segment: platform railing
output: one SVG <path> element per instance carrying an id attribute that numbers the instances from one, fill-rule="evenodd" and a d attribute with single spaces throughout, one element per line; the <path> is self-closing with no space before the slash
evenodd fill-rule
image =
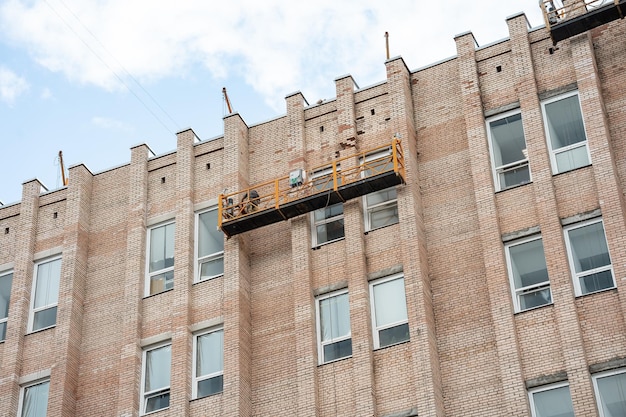
<path id="1" fill-rule="evenodd" d="M 610 5 L 619 6 L 619 0 L 578 0 L 567 2 L 569 1 L 557 0 L 540 0 L 540 6 L 542 10 L 546 27 L 550 30 L 554 26 L 563 23 L 570 19 L 581 15 L 596 9 Z"/>

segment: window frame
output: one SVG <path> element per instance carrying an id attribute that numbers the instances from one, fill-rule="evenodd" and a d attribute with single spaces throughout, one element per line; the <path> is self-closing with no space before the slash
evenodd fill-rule
<path id="1" fill-rule="evenodd" d="M 192 371 L 192 399 L 197 399 L 204 398 L 222 393 L 224 391 L 223 380 L 222 381 L 222 388 L 219 392 L 215 392 L 206 396 L 198 397 L 198 383 L 207 380 L 221 376 L 224 377 L 224 330 L 223 326 L 213 328 L 200 331 L 193 334 L 193 348 Z M 197 371 L 198 338 L 209 334 L 220 332 L 222 333 L 222 344 L 221 349 L 222 359 L 221 357 L 222 367 L 221 371 L 217 371 L 209 374 L 197 376 Z"/>
<path id="2" fill-rule="evenodd" d="M 534 394 L 562 388 L 567 386 L 570 393 L 570 402 L 573 410 L 573 401 L 571 397 L 571 390 L 569 390 L 569 381 L 563 381 L 555 383 L 546 385 L 527 390 L 528 395 L 530 408 L 531 412 L 531 417 L 541 417 L 537 415 L 536 407 L 534 398 Z"/>
<path id="3" fill-rule="evenodd" d="M 346 359 L 352 357 L 353 352 L 349 355 L 327 361 L 325 361 L 324 352 L 324 346 L 333 344 L 352 339 L 350 313 L 349 292 L 347 288 L 331 292 L 320 295 L 315 298 L 316 328 L 318 351 L 318 364 L 322 365 Z M 344 294 L 348 295 L 348 316 L 350 332 L 346 335 L 326 341 L 322 341 L 321 326 L 321 310 L 320 305 L 321 301 L 342 295 Z"/>
<path id="4" fill-rule="evenodd" d="M 591 165 L 592 161 L 589 148 L 587 130 L 584 119 L 583 111 L 578 90 L 575 90 L 546 99 L 541 102 L 541 109 L 546 139 L 548 147 L 552 173 L 554 175 L 571 171 L 580 168 Z M 574 144 L 565 146 L 557 149 L 553 149 L 550 134 L 550 128 L 548 122 L 548 118 L 546 110 L 546 105 L 551 104 L 574 96 L 576 96 L 579 107 L 585 140 Z M 585 147 L 588 161 L 588 164 L 567 170 L 559 171 L 556 158 L 557 154 L 567 152 L 583 146 Z"/>
<path id="5" fill-rule="evenodd" d="M 362 202 L 364 221 L 364 226 L 365 232 L 368 232 L 389 226 L 399 223 L 399 212 L 398 215 L 398 220 L 395 222 L 374 227 L 372 227 L 372 214 L 391 209 L 394 207 L 397 213 L 398 207 L 397 188 L 393 186 L 367 194 L 362 197 Z M 373 205 L 368 205 L 367 198 L 368 196 L 381 193 L 390 189 L 394 189 L 396 193 L 396 197 Z M 359 164 L 362 165 L 365 163 L 373 161 L 377 159 L 383 158 L 392 154 L 392 150 L 389 146 L 386 150 L 376 152 L 365 155 L 365 157 L 360 159 Z M 364 169 L 361 174 L 362 178 L 368 178 Z"/>
<path id="6" fill-rule="evenodd" d="M 221 259 L 224 260 L 224 248 L 222 244 L 222 251 L 215 252 L 201 257 L 199 255 L 200 229 L 200 216 L 206 213 L 213 211 L 218 212 L 218 209 L 215 205 L 204 210 L 199 211 L 195 213 L 195 233 L 194 240 L 195 238 L 194 249 L 194 283 L 206 281 L 223 276 L 224 274 L 224 267 L 220 274 L 212 275 L 205 278 L 201 278 L 202 268 L 202 264 L 214 261 Z M 222 235 L 223 240 L 223 232 L 219 231 Z"/>
<path id="7" fill-rule="evenodd" d="M 408 326 L 409 323 L 408 318 L 408 305 L 406 301 L 406 287 L 403 273 L 398 273 L 375 280 L 369 282 L 370 303 L 371 317 L 373 336 L 373 341 L 374 349 L 382 349 L 404 343 L 410 341 L 410 333 L 408 339 L 383 346 L 380 345 L 380 331 L 400 326 L 405 324 Z M 402 279 L 403 283 L 403 291 L 406 314 L 406 318 L 403 320 L 379 326 L 376 319 L 376 299 L 374 289 L 375 286 Z"/>
<path id="8" fill-rule="evenodd" d="M 9 292 L 7 300 L 7 313 L 6 317 L 0 317 L 0 326 L 3 326 L 4 331 L 0 330 L 0 344 L 6 340 L 6 333 L 8 326 L 8 318 L 9 314 L 10 306 L 11 295 L 14 272 L 13 270 L 8 270 L 4 271 L 0 271 L 0 282 L 6 277 L 11 276 L 10 281 L 11 279 L 11 284 L 9 287 Z"/>
<path id="9" fill-rule="evenodd" d="M 148 227 L 147 232 L 146 249 L 145 272 L 145 279 L 144 296 L 147 297 L 159 294 L 173 289 L 174 285 L 174 275 L 173 275 L 175 264 L 175 243 L 176 223 L 174 218 L 166 221 L 157 223 Z M 151 240 L 152 232 L 161 227 L 165 227 L 169 225 L 174 225 L 174 263 L 169 267 L 164 268 L 151 272 L 150 273 Z M 172 272 L 171 288 L 167 288 L 167 280 L 165 280 L 165 285 L 163 290 L 151 294 L 151 285 L 152 277 L 167 273 Z"/>
<path id="10" fill-rule="evenodd" d="M 513 260 L 510 251 L 512 247 L 523 245 L 534 241 L 541 240 L 542 244 L 542 251 L 547 271 L 547 260 L 545 254 L 545 248 L 543 245 L 543 239 L 541 234 L 539 234 L 505 243 L 505 254 L 507 266 L 507 271 L 509 279 L 514 307 L 514 312 L 517 313 L 532 310 L 537 308 L 541 308 L 554 303 L 552 296 L 551 282 L 549 275 L 547 280 L 540 283 L 527 286 L 526 287 L 516 288 L 513 270 Z M 522 309 L 520 299 L 522 295 L 543 291 L 543 290 L 548 289 L 550 293 L 550 302 L 538 306 Z"/>
<path id="11" fill-rule="evenodd" d="M 602 217 L 598 217 L 584 221 L 575 223 L 563 228 L 565 242 L 566 246 L 568 261 L 575 291 L 575 296 L 578 297 L 614 289 L 616 288 L 615 274 L 613 268 L 613 263 L 607 238 Z M 604 266 L 595 268 L 577 273 L 575 267 L 571 241 L 570 240 L 569 232 L 596 223 L 601 223 L 610 263 Z M 595 291 L 582 293 L 580 279 L 586 276 L 601 272 L 608 271 L 610 271 L 613 284 L 612 286 Z"/>
<path id="12" fill-rule="evenodd" d="M 310 215 L 312 248 L 315 248 L 338 241 L 345 239 L 345 222 L 343 225 L 344 227 L 343 236 L 338 238 L 321 242 L 318 241 L 317 228 L 319 226 L 327 224 L 344 219 L 343 203 L 338 203 L 332 204 L 320 209 L 313 210 Z M 312 172 L 311 175 L 310 180 L 313 185 L 313 187 L 320 191 L 327 191 L 332 189 L 333 185 L 329 186 L 324 186 L 318 187 L 315 181 L 315 179 L 329 174 L 333 172 L 333 166 L 329 166 Z M 330 217 L 326 217 L 318 222 L 315 218 L 315 213 L 330 207 L 336 206 L 337 205 L 341 205 L 342 209 L 341 214 Z M 342 170 L 338 163 L 336 166 L 336 172 L 338 173 Z M 338 183 L 340 183 L 340 177 L 338 177 Z"/>
<path id="13" fill-rule="evenodd" d="M 32 333 L 56 327 L 58 315 L 58 302 L 59 294 L 57 294 L 56 302 L 40 307 L 35 308 L 35 299 L 37 294 L 38 276 L 39 267 L 45 264 L 57 261 L 61 262 L 60 264 L 58 282 L 58 287 L 57 292 L 60 292 L 60 285 L 62 276 L 62 254 L 60 254 L 36 261 L 33 270 L 33 278 L 30 301 L 28 324 L 28 333 Z M 55 315 L 55 320 L 54 324 L 42 328 L 34 329 L 35 314 L 53 308 L 57 308 L 57 311 Z"/>
<path id="14" fill-rule="evenodd" d="M 24 402 L 27 389 L 35 386 L 43 384 L 47 384 L 48 388 L 46 406 L 46 412 L 44 416 L 47 416 L 47 409 L 49 405 L 50 393 L 49 388 L 50 390 L 50 377 L 45 377 L 47 378 L 38 379 L 34 381 L 26 383 L 27 384 L 20 385 L 20 389 L 18 409 L 17 416 L 23 417 L 24 409 Z"/>
<path id="15" fill-rule="evenodd" d="M 506 190 L 527 184 L 532 183 L 532 174 L 528 157 L 526 136 L 523 125 L 523 118 L 521 110 L 520 108 L 509 111 L 490 117 L 486 119 L 486 126 L 492 173 L 494 184 L 495 192 Z M 522 131 L 525 148 L 524 147 L 523 153 L 525 158 L 517 161 L 501 165 L 496 165 L 494 139 L 492 134 L 491 123 L 519 114 L 522 125 Z M 501 184 L 500 175 L 509 171 L 520 168 L 525 166 L 528 167 L 528 172 L 529 178 L 528 182 L 524 182 L 509 186 L 504 186 Z"/>
<path id="16" fill-rule="evenodd" d="M 599 417 L 605 417 L 601 399 L 600 392 L 597 380 L 607 377 L 610 377 L 626 373 L 626 368 L 617 368 L 619 369 L 614 369 L 607 371 L 597 373 L 592 375 L 593 386 L 597 409 L 598 409 Z"/>
<path id="17" fill-rule="evenodd" d="M 171 401 L 171 384 L 172 348 L 171 340 L 163 342 L 145 347 L 142 350 L 142 372 L 141 377 L 140 398 L 141 402 L 140 407 L 140 415 L 149 415 L 170 408 L 169 401 Z M 154 351 L 168 346 L 170 347 L 170 361 L 169 365 L 170 371 L 169 385 L 147 392 L 145 391 L 148 352 Z M 167 393 L 170 397 L 168 402 L 168 406 L 152 411 L 146 412 L 147 402 L 149 399 Z"/>

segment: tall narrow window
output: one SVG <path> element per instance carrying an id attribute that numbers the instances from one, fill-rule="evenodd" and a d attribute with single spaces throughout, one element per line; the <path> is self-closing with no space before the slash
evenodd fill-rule
<path id="1" fill-rule="evenodd" d="M 404 283 L 404 279 L 402 275 L 395 275 L 370 283 L 370 298 L 372 302 L 372 318 L 374 333 L 374 348 L 380 348 L 404 342 L 409 340 L 409 331 L 405 292 Z"/>
<path id="2" fill-rule="evenodd" d="M 7 272 L 9 273 L 3 272 L 5 273 L 0 273 L 0 341 L 4 341 L 6 337 L 6 332 L 10 299 L 12 284 L 13 272 Z"/>
<path id="3" fill-rule="evenodd" d="M 397 191 L 395 186 L 386 189 L 368 194 L 363 197 L 365 216 L 365 230 L 368 231 L 398 223 Z M 368 155 L 360 163 L 364 165 L 363 173 L 364 177 L 368 177 L 393 170 L 393 161 L 391 157 L 391 148 L 381 152 L 379 152 Z"/>
<path id="4" fill-rule="evenodd" d="M 47 413 L 49 390 L 49 380 L 44 380 L 32 384 L 26 385 L 21 388 L 20 408 L 19 417 L 46 417 Z"/>
<path id="5" fill-rule="evenodd" d="M 148 414 L 169 407 L 170 395 L 170 379 L 171 357 L 171 345 L 168 344 L 144 350 L 143 355 L 143 365 L 142 402 L 142 414 Z"/>
<path id="6" fill-rule="evenodd" d="M 518 111 L 499 116 L 488 121 L 488 134 L 491 153 L 492 165 L 496 191 L 504 190 L 504 189 L 530 182 L 530 172 L 526 149 L 526 143 L 522 123 L 521 113 Z"/>
<path id="7" fill-rule="evenodd" d="M 620 369 L 599 374 L 593 376 L 593 380 L 600 417 L 619 417 L 626 416 L 626 369 Z"/>
<path id="8" fill-rule="evenodd" d="M 573 274 L 575 292 L 577 296 L 604 290 L 615 287 L 612 266 L 607 244 L 602 220 L 593 220 L 572 226 L 565 229 L 567 250 L 571 269 Z"/>
<path id="9" fill-rule="evenodd" d="M 146 295 L 153 295 L 173 288 L 174 276 L 174 243 L 175 223 L 171 222 L 166 224 L 160 225 L 149 229 L 148 250 L 149 257 L 148 262 L 148 274 L 146 286 Z"/>
<path id="10" fill-rule="evenodd" d="M 215 394 L 223 391 L 223 356 L 224 334 L 223 329 L 218 329 L 203 333 L 194 336 L 194 348 L 195 354 L 194 373 L 193 398 L 200 398 Z"/>
<path id="11" fill-rule="evenodd" d="M 352 356 L 352 349 L 348 295 L 347 291 L 342 291 L 321 296 L 316 299 L 318 344 L 319 363 L 321 364 L 330 362 L 347 357 Z"/>
<path id="12" fill-rule="evenodd" d="M 312 212 L 312 235 L 314 247 L 344 238 L 344 224 L 343 203 L 336 203 Z M 311 177 L 314 187 L 320 191 L 333 189 L 334 185 L 333 174 L 333 168 L 332 167 L 313 172 Z M 340 186 L 340 177 L 336 176 L 338 184 Z M 338 165 L 335 172 L 341 170 Z"/>
<path id="13" fill-rule="evenodd" d="M 196 241 L 197 249 L 196 256 L 197 262 L 196 264 L 197 268 L 196 281 L 201 281 L 217 277 L 223 275 L 224 271 L 224 240 L 223 233 L 217 228 L 218 220 L 217 218 L 218 212 L 216 208 L 197 214 L 197 237 Z"/>
<path id="14" fill-rule="evenodd" d="M 574 92 L 554 98 L 542 103 L 545 127 L 547 134 L 553 174 L 561 173 L 591 164 L 578 93 Z"/>
<path id="15" fill-rule="evenodd" d="M 29 327 L 31 331 L 35 331 L 51 327 L 56 324 L 57 310 L 61 270 L 61 257 L 36 264 L 35 269 L 35 274 L 31 299 L 31 313 L 29 317 L 30 321 Z"/>
<path id="16" fill-rule="evenodd" d="M 512 243 L 506 246 L 506 251 L 509 274 L 513 295 L 513 300 L 516 312 L 522 311 L 552 303 L 550 285 L 542 240 L 541 236 L 532 238 Z"/>
<path id="17" fill-rule="evenodd" d="M 543 387 L 529 391 L 529 396 L 531 407 L 532 417 L 575 417 L 568 383 L 561 383 Z"/>

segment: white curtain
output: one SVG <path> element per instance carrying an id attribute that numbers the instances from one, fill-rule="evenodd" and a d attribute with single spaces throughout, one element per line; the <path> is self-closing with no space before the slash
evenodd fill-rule
<path id="1" fill-rule="evenodd" d="M 49 382 L 47 381 L 39 384 L 27 387 L 24 390 L 24 396 L 21 417 L 45 417 L 47 412 Z"/>
<path id="2" fill-rule="evenodd" d="M 346 336 L 350 334 L 350 320 L 349 311 L 348 294 L 344 293 L 336 296 L 330 297 L 320 301 L 321 331 L 322 341 L 327 341 Z"/>
<path id="3" fill-rule="evenodd" d="M 220 330 L 197 337 L 196 377 L 217 373 L 223 370 L 223 330 Z"/>
<path id="4" fill-rule="evenodd" d="M 574 417 L 574 413 L 570 393 L 569 386 L 564 386 L 562 387 L 534 393 L 533 396 L 536 417 Z"/>
<path id="5" fill-rule="evenodd" d="M 574 259 L 575 269 L 578 273 L 610 264 L 607 246 L 602 223 L 598 222 L 575 229 L 569 231 L 569 236 Z"/>
<path id="6" fill-rule="evenodd" d="M 406 296 L 405 298 L 404 280 L 402 277 L 394 280 L 385 282 L 374 286 L 375 312 L 376 323 L 378 327 L 407 320 Z"/>
<path id="7" fill-rule="evenodd" d="M 526 159 L 523 152 L 526 146 L 520 113 L 505 118 L 494 121 L 490 123 L 491 134 L 495 165 L 497 167 Z"/>
<path id="8" fill-rule="evenodd" d="M 149 267 L 151 273 L 174 265 L 174 238 L 175 224 L 172 223 L 152 229 L 150 233 L 150 262 Z"/>
<path id="9" fill-rule="evenodd" d="M 168 387 L 170 383 L 171 353 L 171 345 L 161 347 L 151 350 L 146 353 L 146 359 L 145 392 L 149 392 L 163 388 Z"/>
<path id="10" fill-rule="evenodd" d="M 0 277 L 0 319 L 7 318 L 12 284 L 12 280 L 13 274 L 8 274 Z"/>
<path id="11" fill-rule="evenodd" d="M 600 397 L 601 406 L 605 417 L 622 417 L 626 416 L 626 373 L 622 373 L 611 376 L 603 377 L 597 379 L 597 384 Z"/>
<path id="12" fill-rule="evenodd" d="M 36 308 L 43 307 L 47 305 L 56 304 L 58 300 L 61 269 L 61 259 L 57 259 L 45 263 L 39 264 L 37 268 L 37 280 L 35 294 L 34 307 Z"/>
<path id="13" fill-rule="evenodd" d="M 552 150 L 556 150 L 560 148 L 584 141 L 586 137 L 582 120 L 582 116 L 578 99 L 578 96 L 571 96 L 545 105 L 546 117 L 547 119 Z"/>
<path id="14" fill-rule="evenodd" d="M 199 221 L 198 244 L 198 257 L 202 257 L 224 251 L 223 233 L 217 229 L 217 210 L 210 210 L 210 211 L 203 213 L 198 216 Z"/>
<path id="15" fill-rule="evenodd" d="M 548 281 L 548 276 L 542 239 L 538 239 L 510 247 L 509 250 L 514 281 L 516 290 L 518 289 Z"/>

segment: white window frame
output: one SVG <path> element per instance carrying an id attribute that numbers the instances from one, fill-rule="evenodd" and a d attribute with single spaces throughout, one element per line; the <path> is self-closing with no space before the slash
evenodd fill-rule
<path id="1" fill-rule="evenodd" d="M 615 275 L 613 270 L 612 259 L 604 225 L 602 218 L 596 218 L 570 225 L 564 228 L 565 241 L 570 269 L 576 296 L 581 296 L 609 290 L 616 288 Z M 577 273 L 574 262 L 574 257 L 572 251 L 569 233 L 571 231 L 595 223 L 601 223 L 607 248 L 607 250 L 610 262 L 608 265 Z M 587 292 L 583 294 L 580 285 L 580 278 L 589 275 L 605 271 L 610 271 L 613 283 L 611 287 L 604 288 L 597 291 Z"/>
<path id="2" fill-rule="evenodd" d="M 524 159 L 501 165 L 496 165 L 495 154 L 492 132 L 491 123 L 519 114 L 521 118 L 521 109 L 516 109 L 486 119 L 488 140 L 493 178 L 495 191 L 501 191 L 521 185 L 527 184 L 532 182 L 532 174 L 530 167 L 527 150 L 526 136 L 522 124 L 522 130 L 525 148 L 523 149 Z M 525 166 L 528 167 L 529 177 L 529 181 L 513 185 L 507 187 L 502 185 L 500 179 L 499 175 Z"/>
<path id="3" fill-rule="evenodd" d="M 565 152 L 585 146 L 588 160 L 588 164 L 584 166 L 587 166 L 592 164 L 588 143 L 587 130 L 585 125 L 579 93 L 578 91 L 573 91 L 550 98 L 541 102 L 541 107 L 545 133 L 547 142 L 552 170 L 553 175 L 570 171 L 572 170 L 561 171 L 558 170 L 556 155 Z M 546 105 L 568 98 L 576 95 L 581 115 L 581 122 L 582 122 L 585 135 L 585 140 L 580 142 L 557 149 L 553 149 L 550 136 L 550 132 L 546 110 Z M 583 167 L 582 166 L 571 169 L 573 170 Z"/>
<path id="4" fill-rule="evenodd" d="M 534 394 L 561 388 L 565 387 L 569 387 L 569 383 L 566 381 L 562 382 L 546 385 L 528 390 L 528 394 L 531 412 L 531 417 L 541 417 L 537 415 L 535 402 L 534 398 Z M 571 390 L 570 392 L 570 399 L 573 409 L 573 402 L 571 398 Z"/>
<path id="5" fill-rule="evenodd" d="M 174 271 L 174 265 L 154 271 L 150 272 L 151 235 L 153 230 L 170 225 L 174 224 L 174 234 L 176 233 L 175 224 L 175 218 L 167 221 L 155 224 L 149 227 L 147 231 L 146 251 L 145 274 L 145 289 L 144 293 L 146 297 L 158 294 L 173 289 L 174 281 L 172 276 L 171 288 L 167 288 L 168 283 L 166 279 L 165 283 L 165 287 L 163 291 L 151 293 L 150 288 L 152 277 Z"/>
<path id="6" fill-rule="evenodd" d="M 344 218 L 343 203 L 336 203 L 327 207 L 329 207 L 340 204 L 342 205 L 342 213 L 338 215 L 322 219 L 323 220 L 316 221 L 315 217 L 315 213 L 326 209 L 326 207 L 312 211 L 310 215 L 311 223 L 311 231 L 312 247 L 314 248 L 345 239 L 345 223 L 344 226 L 344 233 L 342 237 L 322 242 L 318 242 L 317 235 L 317 227 L 326 224 L 340 220 Z M 329 174 L 333 172 L 333 167 L 332 166 L 312 172 L 311 175 L 311 182 L 315 185 L 315 179 Z M 333 187 L 319 187 L 312 185 L 320 191 L 329 190 Z M 335 170 L 339 173 L 341 169 L 338 163 Z M 339 177 L 337 182 L 340 182 Z"/>
<path id="7" fill-rule="evenodd" d="M 222 359 L 222 369 L 213 373 L 197 376 L 197 371 L 198 338 L 210 334 L 220 332 L 222 333 L 222 341 L 224 330 L 222 326 L 214 328 L 198 332 L 193 335 L 193 359 L 192 378 L 193 382 L 192 391 L 192 398 L 195 399 L 208 397 L 206 396 L 198 397 L 198 383 L 202 381 L 225 375 L 224 374 L 223 364 L 224 348 L 224 343 L 221 348 Z M 210 396 L 223 392 L 223 385 L 222 390 L 209 395 Z"/>
<path id="8" fill-rule="evenodd" d="M 224 274 L 224 269 L 221 273 L 203 278 L 201 277 L 202 267 L 203 263 L 215 261 L 220 259 L 224 260 L 224 250 L 205 255 L 201 257 L 198 255 L 200 234 L 200 216 L 206 213 L 213 211 L 217 212 L 218 211 L 217 207 L 212 207 L 195 213 L 195 234 L 194 257 L 195 257 L 194 282 L 200 282 L 205 281 L 225 275 Z"/>
<path id="9" fill-rule="evenodd" d="M 514 307 L 516 313 L 542 307 L 553 304 L 551 285 L 551 282 L 548 275 L 547 281 L 520 288 L 516 288 L 514 280 L 513 265 L 512 258 L 510 252 L 510 248 L 517 246 L 532 242 L 532 241 L 541 240 L 543 245 L 543 240 L 541 235 L 534 235 L 529 237 L 511 242 L 507 242 L 505 245 L 505 252 L 507 265 L 507 269 Z M 521 307 L 520 296 L 545 290 L 546 288 L 550 293 L 550 302 L 542 305 L 524 309 Z M 547 268 L 547 261 L 545 257 L 545 246 L 543 250 L 544 261 Z"/>
<path id="10" fill-rule="evenodd" d="M 44 379 L 40 379 L 20 386 L 20 392 L 17 416 L 22 417 L 24 412 L 24 403 L 26 391 L 29 388 L 42 384 L 47 384 L 48 386 L 47 402 L 46 411 L 44 415 L 45 417 L 47 414 L 47 407 L 49 403 L 50 395 L 50 377 Z"/>
<path id="11" fill-rule="evenodd" d="M 592 375 L 592 378 L 597 407 L 599 413 L 599 417 L 611 417 L 609 416 L 605 416 L 602 405 L 600 393 L 598 385 L 598 379 L 609 377 L 621 374 L 626 373 L 626 368 L 619 368 L 621 369 L 616 369 L 595 374 Z"/>
<path id="12" fill-rule="evenodd" d="M 59 260 L 61 264 L 58 281 L 59 281 L 59 287 L 57 291 L 60 291 L 60 285 L 62 274 L 62 254 L 37 261 L 33 270 L 33 280 L 30 300 L 29 317 L 28 326 L 29 332 L 36 332 L 47 329 L 52 328 L 56 326 L 56 319 L 58 319 L 58 295 L 56 301 L 41 307 L 35 308 L 35 300 L 37 291 L 38 279 L 38 270 L 41 265 Z M 57 315 L 55 319 L 55 323 L 49 326 L 33 330 L 35 314 L 42 311 L 47 310 L 52 308 L 57 308 Z"/>
<path id="13" fill-rule="evenodd" d="M 347 335 L 346 335 L 322 342 L 321 325 L 321 317 L 320 302 L 327 299 L 345 294 L 348 294 L 348 306 L 349 304 L 349 298 L 348 289 L 341 290 L 328 293 L 319 296 L 315 298 L 316 320 L 316 328 L 318 347 L 318 363 L 321 365 L 334 362 L 352 357 L 352 354 L 348 356 L 343 357 L 327 361 L 324 360 L 324 346 L 351 339 L 351 320 L 350 323 L 350 330 Z M 349 321 L 350 317 L 348 317 Z"/>
<path id="14" fill-rule="evenodd" d="M 404 279 L 404 275 L 401 273 L 392 275 L 369 282 L 369 286 L 371 305 L 371 315 L 374 349 L 380 349 L 380 331 L 406 324 L 408 325 L 408 306 L 406 302 L 406 291 Z M 405 308 L 407 310 L 406 319 L 379 326 L 376 319 L 376 299 L 374 289 L 375 286 L 380 285 L 400 279 L 403 279 L 403 292 Z M 401 341 L 381 347 L 384 348 L 392 346 L 410 341 L 410 335 L 409 339 Z"/>
<path id="15" fill-rule="evenodd" d="M 363 208 L 363 214 L 365 222 L 365 232 L 367 232 L 399 223 L 399 219 L 395 223 L 391 223 L 376 227 L 372 227 L 372 214 L 376 212 L 392 209 L 395 207 L 396 211 L 398 210 L 397 205 L 397 188 L 394 186 L 362 196 Z M 375 194 L 392 189 L 396 190 L 396 198 L 386 200 L 377 204 L 369 205 L 368 207 L 367 196 Z M 392 150 L 390 147 L 385 150 L 366 155 L 364 161 L 362 157 L 359 164 L 363 165 L 365 163 L 388 156 L 392 155 Z M 365 169 L 362 172 L 362 177 L 366 178 Z"/>
<path id="16" fill-rule="evenodd" d="M 169 401 L 171 402 L 171 358 L 172 360 L 171 349 L 172 346 L 171 341 L 168 341 L 153 345 L 143 348 L 142 355 L 142 361 L 141 390 L 141 396 L 140 415 L 146 415 L 155 413 L 169 408 L 169 406 L 152 411 L 146 412 L 147 401 L 155 396 L 167 393 L 170 397 Z M 167 346 L 170 346 L 170 362 L 168 365 L 170 368 L 170 380 L 168 385 L 149 392 L 145 391 L 147 363 L 147 353 Z"/>
<path id="17" fill-rule="evenodd" d="M 5 317 L 0 317 L 0 326 L 4 325 L 5 334 L 3 338 L 1 331 L 0 334 L 0 342 L 2 342 L 7 339 L 6 338 L 6 332 L 8 325 L 8 311 L 10 303 L 12 287 L 12 283 L 11 286 L 9 290 L 9 296 L 7 300 L 7 316 Z M 5 277 L 11 275 L 11 281 L 13 281 L 13 270 L 9 270 L 7 271 L 1 271 L 0 274 L 0 281 Z"/>

